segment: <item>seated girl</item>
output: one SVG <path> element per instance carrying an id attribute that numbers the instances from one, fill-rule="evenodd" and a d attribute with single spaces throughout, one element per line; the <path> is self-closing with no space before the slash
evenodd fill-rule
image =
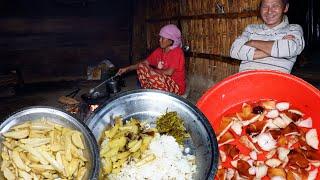
<path id="1" fill-rule="evenodd" d="M 170 24 L 161 28 L 159 35 L 160 35 L 159 43 L 160 47 L 155 50 L 144 60 L 142 62 L 119 69 L 118 73 L 119 75 L 133 70 L 137 70 L 138 78 L 142 88 L 149 89 L 156 89 L 165 91 L 181 95 L 185 93 L 186 86 L 185 79 L 185 60 L 183 51 L 181 48 L 182 45 L 181 40 L 181 33 L 177 26 L 172 24 Z"/>

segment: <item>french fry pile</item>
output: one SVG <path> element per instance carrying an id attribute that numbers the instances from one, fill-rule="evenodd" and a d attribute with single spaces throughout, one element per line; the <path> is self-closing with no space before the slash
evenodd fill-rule
<path id="1" fill-rule="evenodd" d="M 154 137 L 155 133 L 157 133 L 157 130 L 153 128 L 147 128 L 141 123 L 137 119 L 132 119 L 125 124 L 123 124 L 122 118 L 118 117 L 115 121 L 115 125 L 110 129 L 105 131 L 102 138 L 102 142 L 100 150 L 101 161 L 103 170 L 100 175 L 101 179 L 111 173 L 114 174 L 119 173 L 123 165 L 131 160 L 135 160 L 137 167 L 150 162 L 155 159 L 155 154 L 143 154 L 148 148 L 150 143 Z"/>
<path id="2" fill-rule="evenodd" d="M 32 179 L 36 180 L 47 179 L 75 179 L 79 180 L 83 179 L 87 171 L 86 165 L 88 160 L 84 157 L 83 151 L 85 147 L 81 137 L 83 135 L 79 132 L 48 121 L 44 119 L 35 121 L 30 121 L 13 127 L 7 132 L 3 134 L 4 139 L 1 154 L 2 161 L 1 164 L 1 171 L 4 177 L 9 180 L 18 179 Z"/>

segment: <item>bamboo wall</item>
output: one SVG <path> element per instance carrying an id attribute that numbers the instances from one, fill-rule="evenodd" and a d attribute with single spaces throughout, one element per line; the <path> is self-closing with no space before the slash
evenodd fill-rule
<path id="1" fill-rule="evenodd" d="M 147 0 L 146 21 L 147 44 L 146 45 L 148 50 L 152 50 L 158 47 L 159 31 L 162 26 L 171 23 L 176 24 L 181 30 L 183 35 L 184 45 L 190 46 L 190 52 L 186 54 L 186 59 L 188 78 L 188 83 L 192 91 L 199 91 L 196 93 L 201 94 L 215 83 L 229 76 L 238 72 L 240 61 L 234 60 L 229 57 L 229 52 L 231 45 L 237 36 L 239 36 L 248 24 L 261 23 L 258 11 L 260 0 L 181 0 Z M 218 6 L 223 7 L 223 11 Z"/>
<path id="2" fill-rule="evenodd" d="M 180 0 L 181 6 L 181 14 L 184 15 L 194 15 L 205 14 L 218 13 L 218 11 L 215 5 L 218 3 L 222 5 L 224 7 L 225 13 L 237 13 L 247 11 L 253 11 L 257 10 L 257 8 L 260 2 L 260 0 Z"/>
<path id="3" fill-rule="evenodd" d="M 200 19 L 182 20 L 182 28 L 184 40 L 184 43 L 189 45 L 193 52 L 201 53 L 212 54 L 225 57 L 229 56 L 229 51 L 231 46 L 233 42 L 239 35 L 243 31 L 247 24 L 258 23 L 258 17 L 248 17 L 246 18 L 238 18 L 234 19 L 218 18 L 214 19 L 212 18 L 204 19 Z"/>

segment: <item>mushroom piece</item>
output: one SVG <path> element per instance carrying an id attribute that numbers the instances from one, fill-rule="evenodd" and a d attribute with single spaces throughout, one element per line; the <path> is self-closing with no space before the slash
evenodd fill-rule
<path id="1" fill-rule="evenodd" d="M 233 124 L 232 122 L 231 129 L 239 136 L 240 136 L 242 132 L 242 127 L 243 125 L 241 121 L 237 119 L 234 119 Z"/>
<path id="2" fill-rule="evenodd" d="M 219 147 L 225 144 L 227 144 L 235 140 L 233 134 L 228 131 L 222 136 L 221 137 L 218 142 L 219 143 Z"/>
<path id="3" fill-rule="evenodd" d="M 275 149 L 273 149 L 267 153 L 265 157 L 267 158 L 265 159 L 270 159 L 276 154 L 277 150 Z"/>
<path id="4" fill-rule="evenodd" d="M 233 121 L 231 121 L 220 133 L 217 137 L 218 142 L 222 136 L 229 130 L 233 123 Z"/>
<path id="5" fill-rule="evenodd" d="M 262 150 L 267 151 L 271 151 L 271 150 L 276 148 L 277 141 L 273 139 L 272 135 L 269 133 L 262 133 L 257 136 L 257 142 L 259 146 L 260 146 Z"/>
<path id="6" fill-rule="evenodd" d="M 241 117 L 240 121 L 241 120 L 244 120 L 249 118 L 252 117 L 253 114 L 252 113 L 253 110 L 251 105 L 246 103 L 243 103 L 242 108 L 242 112 L 237 115 Z"/>
<path id="7" fill-rule="evenodd" d="M 286 178 L 281 176 L 275 176 L 270 179 L 272 180 L 286 180 Z"/>
<path id="8" fill-rule="evenodd" d="M 259 154 L 261 153 L 249 139 L 247 136 L 242 136 L 239 141 L 241 141 L 239 142 L 243 144 L 250 149 L 254 150 L 255 151 Z"/>
<path id="9" fill-rule="evenodd" d="M 304 115 L 301 111 L 294 109 L 289 109 L 288 112 L 296 114 L 301 116 L 305 116 Z"/>
<path id="10" fill-rule="evenodd" d="M 289 158 L 287 156 L 283 162 L 282 167 L 283 168 L 285 168 L 289 162 Z"/>
<path id="11" fill-rule="evenodd" d="M 231 168 L 228 168 L 226 174 L 226 178 L 227 180 L 231 180 L 235 175 L 235 170 Z"/>
<path id="12" fill-rule="evenodd" d="M 268 101 L 264 101 L 262 104 L 262 105 L 265 109 L 269 109 L 270 110 L 271 109 L 275 109 L 276 105 L 276 102 L 274 100 L 270 100 Z"/>
<path id="13" fill-rule="evenodd" d="M 234 180 L 246 180 L 249 178 L 245 177 L 242 177 L 237 170 L 235 171 L 235 175 L 233 179 Z"/>
<path id="14" fill-rule="evenodd" d="M 249 159 L 250 161 L 250 156 L 245 155 L 243 154 L 239 154 L 239 159 L 243 160 L 247 162 L 248 162 Z"/>
<path id="15" fill-rule="evenodd" d="M 302 178 L 300 177 L 301 176 L 296 173 L 298 172 L 288 171 L 287 174 L 287 179 L 290 180 L 302 180 Z"/>
<path id="16" fill-rule="evenodd" d="M 241 117 L 241 113 L 236 113 L 237 118 L 242 121 L 243 121 L 243 118 Z"/>
<path id="17" fill-rule="evenodd" d="M 248 170 L 249 174 L 251 175 L 255 175 L 256 173 L 256 167 L 255 166 L 251 166 Z"/>
<path id="18" fill-rule="evenodd" d="M 278 144 L 278 146 L 283 147 L 287 145 L 288 143 L 286 136 L 282 135 L 281 135 L 277 138 Z M 272 133 L 273 137 L 274 137 L 274 136 Z"/>
<path id="19" fill-rule="evenodd" d="M 250 166 L 248 162 L 240 159 L 237 163 L 237 169 L 240 175 L 245 177 L 249 177 L 250 176 L 249 171 Z"/>
<path id="20" fill-rule="evenodd" d="M 239 159 L 231 161 L 230 160 L 230 164 L 235 168 L 237 168 L 238 160 Z"/>
<path id="21" fill-rule="evenodd" d="M 270 167 L 274 168 L 280 166 L 282 162 L 278 159 L 273 158 L 271 159 L 270 159 L 265 162 L 267 166 L 268 165 Z"/>
<path id="22" fill-rule="evenodd" d="M 280 111 L 284 111 L 289 109 L 290 105 L 288 102 L 280 102 L 276 104 L 276 109 L 278 109 Z"/>
<path id="23" fill-rule="evenodd" d="M 261 114 L 257 115 L 251 118 L 250 120 L 242 121 L 243 126 L 247 126 L 257 121 L 257 119 L 258 121 L 261 115 L 259 115 Z"/>
<path id="24" fill-rule="evenodd" d="M 275 179 L 279 179 L 283 178 L 285 180 L 286 174 L 285 170 L 282 168 L 268 168 L 268 173 L 267 173 L 270 178 L 273 179 L 273 178 Z"/>
<path id="25" fill-rule="evenodd" d="M 267 128 L 273 130 L 275 130 L 281 128 L 272 122 L 275 120 L 269 119 L 268 119 L 266 124 L 265 125 L 262 129 L 260 133 L 264 133 L 267 129 Z M 281 121 L 283 120 L 279 117 L 276 117 L 282 120 Z"/>
<path id="26" fill-rule="evenodd" d="M 293 135 L 289 136 L 288 140 L 289 138 L 288 143 L 288 148 L 291 149 L 293 145 L 294 145 L 299 142 L 299 138 L 297 136 Z"/>
<path id="27" fill-rule="evenodd" d="M 312 122 L 312 118 L 310 117 L 304 120 L 300 120 L 294 123 L 298 126 L 301 127 L 309 128 L 312 128 L 313 123 Z"/>
<path id="28" fill-rule="evenodd" d="M 220 150 L 219 149 L 219 153 L 221 160 L 221 162 L 225 162 L 227 158 L 226 153 L 224 151 Z"/>
<path id="29" fill-rule="evenodd" d="M 280 128 L 284 128 L 288 126 L 292 121 L 286 114 L 282 113 L 279 115 L 281 118 L 275 118 L 273 121 L 274 124 Z"/>
<path id="30" fill-rule="evenodd" d="M 255 162 L 255 160 L 251 159 L 250 159 L 246 162 L 248 162 L 250 166 L 253 166 Z"/>
<path id="31" fill-rule="evenodd" d="M 277 148 L 278 157 L 281 161 L 285 161 L 287 158 L 287 156 L 290 152 L 290 150 L 283 147 L 278 147 L 280 148 Z"/>
<path id="32" fill-rule="evenodd" d="M 316 180 L 318 172 L 318 168 L 314 169 L 314 170 L 309 172 L 308 179 L 309 180 Z"/>
<path id="33" fill-rule="evenodd" d="M 316 129 L 313 129 L 309 130 L 306 134 L 306 140 L 307 144 L 313 148 L 318 150 L 319 142 L 318 138 L 317 131 Z"/>
<path id="34" fill-rule="evenodd" d="M 265 165 L 260 165 L 256 167 L 255 168 L 256 178 L 259 179 L 260 179 L 267 175 L 268 169 L 269 168 Z"/>
<path id="35" fill-rule="evenodd" d="M 249 153 L 250 158 L 254 160 L 257 160 L 257 152 L 255 151 L 253 151 Z"/>
<path id="36" fill-rule="evenodd" d="M 228 140 L 218 144 L 218 147 L 220 147 L 224 145 L 228 144 L 234 141 L 236 139 L 230 139 Z"/>
<path id="37" fill-rule="evenodd" d="M 265 127 L 267 123 L 266 121 L 258 121 L 256 122 L 251 124 L 245 129 L 247 130 L 245 130 L 248 135 L 252 135 L 261 133 L 261 132 Z"/>
<path id="38" fill-rule="evenodd" d="M 239 156 L 239 154 L 240 150 L 238 149 L 236 145 L 229 144 L 225 144 L 227 145 L 224 145 L 223 149 L 227 156 L 232 157 L 230 158 L 234 159 Z"/>
<path id="39" fill-rule="evenodd" d="M 309 166 L 309 162 L 303 153 L 297 150 L 291 150 L 289 154 L 288 153 L 289 163 L 288 161 L 289 166 L 294 166 L 300 169 L 303 169 L 308 167 Z"/>
<path id="40" fill-rule="evenodd" d="M 310 171 L 312 167 L 309 163 L 309 166 L 306 168 L 305 169 L 306 171 Z"/>
<path id="41" fill-rule="evenodd" d="M 315 161 L 319 161 L 320 163 L 320 157 L 318 151 L 318 150 L 313 149 L 313 148 L 309 146 L 305 148 L 307 148 L 307 149 L 302 151 L 303 153 L 310 162 Z"/>
<path id="42" fill-rule="evenodd" d="M 299 129 L 294 123 L 290 123 L 287 127 L 281 130 L 282 134 L 286 136 L 295 135 L 301 136 L 300 135 L 301 131 Z"/>
<path id="43" fill-rule="evenodd" d="M 320 161 L 314 160 L 309 160 L 312 165 L 317 168 L 320 167 Z"/>
<path id="44" fill-rule="evenodd" d="M 216 178 L 219 180 L 225 180 L 226 178 L 226 169 L 224 168 L 220 169 L 219 169 L 216 174 Z"/>
<path id="45" fill-rule="evenodd" d="M 267 118 L 273 118 L 271 119 L 278 117 L 279 115 L 279 111 L 276 109 L 272 109 L 274 110 L 270 110 L 266 115 Z"/>

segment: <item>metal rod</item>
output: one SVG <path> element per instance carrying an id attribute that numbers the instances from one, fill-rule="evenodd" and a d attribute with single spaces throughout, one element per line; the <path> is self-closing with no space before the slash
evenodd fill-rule
<path id="1" fill-rule="evenodd" d="M 90 95 L 95 92 L 97 88 L 98 88 L 102 85 L 109 81 L 114 79 L 116 77 L 120 75 L 117 74 L 109 78 L 102 82 L 98 85 L 93 88 L 90 89 L 89 94 Z"/>

